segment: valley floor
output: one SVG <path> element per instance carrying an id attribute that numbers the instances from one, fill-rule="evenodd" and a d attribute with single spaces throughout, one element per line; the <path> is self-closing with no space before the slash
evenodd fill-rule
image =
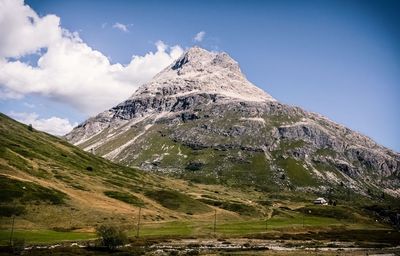
<path id="1" fill-rule="evenodd" d="M 278 255 L 296 255 L 296 256 L 309 255 L 400 255 L 400 246 L 380 248 L 381 244 L 353 242 L 335 242 L 323 240 L 319 241 L 315 240 L 273 240 L 242 238 L 233 238 L 229 239 L 216 238 L 212 239 L 155 239 L 146 240 L 138 239 L 130 244 L 112 251 L 82 243 L 69 243 L 57 244 L 49 246 L 32 246 L 20 249 L 19 254 L 38 255 L 143 255 Z M 6 247 L 0 247 L 0 255 L 12 255 L 16 252 Z"/>
<path id="2" fill-rule="evenodd" d="M 332 219 L 315 219 L 305 218 L 303 223 L 294 224 L 303 218 L 294 218 L 291 222 L 270 220 L 266 227 L 265 221 L 250 220 L 218 223 L 214 232 L 213 223 L 199 222 L 187 222 L 181 221 L 158 223 L 142 223 L 138 238 L 136 238 L 137 230 L 133 229 L 127 232 L 130 238 L 129 244 L 114 251 L 109 251 L 96 247 L 96 234 L 91 230 L 78 230 L 70 232 L 65 232 L 50 230 L 15 230 L 13 236 L 16 242 L 25 240 L 23 252 L 30 255 L 41 255 L 45 254 L 58 255 L 193 255 L 330 255 L 400 255 L 400 232 L 379 224 L 371 224 L 331 223 Z M 10 230 L 2 229 L 0 233 L 0 241 L 2 245 L 0 255 L 8 255 L 13 252 L 7 250 L 6 246 L 9 242 Z"/>

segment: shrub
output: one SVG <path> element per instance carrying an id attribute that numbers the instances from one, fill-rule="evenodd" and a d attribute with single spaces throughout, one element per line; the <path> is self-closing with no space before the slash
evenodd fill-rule
<path id="1" fill-rule="evenodd" d="M 188 163 L 190 164 L 186 166 L 186 169 L 192 171 L 197 171 L 202 169 L 200 168 L 202 168 L 204 164 L 200 162 L 190 162 L 192 163 Z"/>
<path id="2" fill-rule="evenodd" d="M 18 216 L 24 214 L 25 212 L 25 208 L 24 206 L 20 206 L 4 205 L 0 205 L 0 217 L 11 217 L 14 215 Z"/>
<path id="3" fill-rule="evenodd" d="M 113 250 L 117 248 L 118 246 L 123 245 L 128 242 L 127 235 L 121 229 L 111 226 L 107 226 L 103 225 L 99 227 L 98 227 L 96 231 L 101 240 L 101 245 L 107 247 L 108 249 Z"/>

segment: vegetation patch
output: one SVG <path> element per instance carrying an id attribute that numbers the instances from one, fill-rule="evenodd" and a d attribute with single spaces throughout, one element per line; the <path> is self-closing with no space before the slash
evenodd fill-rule
<path id="1" fill-rule="evenodd" d="M 277 208 L 273 209 L 271 216 L 273 217 L 284 218 L 294 218 L 294 213 L 289 208 L 283 207 L 279 207 L 281 208 Z"/>
<path id="2" fill-rule="evenodd" d="M 316 150 L 315 154 L 322 156 L 327 156 L 336 157 L 337 153 L 332 149 L 326 148 L 321 148 Z"/>
<path id="3" fill-rule="evenodd" d="M 260 215 L 260 212 L 254 207 L 249 205 L 236 202 L 230 202 L 224 201 L 212 200 L 203 198 L 198 200 L 200 200 L 200 201 L 213 206 L 230 211 L 235 212 L 241 215 L 250 216 L 256 216 Z"/>
<path id="4" fill-rule="evenodd" d="M 148 191 L 144 194 L 148 197 L 158 202 L 164 207 L 172 210 L 186 213 L 193 214 L 203 213 L 211 211 L 211 208 L 205 204 L 188 196 L 175 191 L 167 190 L 157 190 L 153 191 Z"/>
<path id="5" fill-rule="evenodd" d="M 354 220 L 357 218 L 354 214 L 354 209 L 350 209 L 342 206 L 327 206 L 329 205 L 324 206 L 320 205 L 314 206 L 315 205 L 303 207 L 296 210 L 306 215 L 315 216 L 332 218 L 339 219 Z"/>
<path id="6" fill-rule="evenodd" d="M 0 175 L 0 185 L 1 189 L 0 198 L 0 202 L 4 203 L 11 202 L 17 200 L 24 203 L 29 202 L 44 202 L 52 204 L 57 205 L 63 204 L 66 197 L 65 194 L 57 190 L 43 187 L 39 185 L 29 182 L 24 182 L 8 178 Z"/>
<path id="7" fill-rule="evenodd" d="M 104 194 L 109 197 L 112 198 L 119 200 L 132 205 L 140 207 L 142 207 L 146 204 L 141 199 L 131 194 L 125 192 L 113 191 L 105 191 Z"/>
<path id="8" fill-rule="evenodd" d="M 265 197 L 269 199 L 267 200 L 283 202 L 285 201 L 296 202 L 310 202 L 314 200 L 315 199 L 315 195 L 296 191 L 296 193 L 284 192 L 280 192 L 270 193 Z"/>
<path id="9" fill-rule="evenodd" d="M 305 146 L 306 144 L 306 142 L 302 140 L 297 140 L 293 141 L 287 140 L 289 141 L 285 140 L 280 143 L 280 148 L 282 151 L 286 151 L 292 149 L 300 148 Z"/>
<path id="10" fill-rule="evenodd" d="M 283 169 L 284 169 L 289 177 L 292 184 L 296 186 L 313 186 L 317 185 L 317 181 L 311 176 L 310 171 L 303 167 L 302 162 L 301 162 L 289 157 L 287 158 L 279 157 L 277 160 L 277 164 Z"/>

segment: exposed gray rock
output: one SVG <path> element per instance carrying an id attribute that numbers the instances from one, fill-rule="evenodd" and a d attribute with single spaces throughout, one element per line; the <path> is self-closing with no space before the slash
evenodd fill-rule
<path id="1" fill-rule="evenodd" d="M 204 169 L 209 171 L 202 173 L 208 178 L 212 176 L 218 181 L 224 175 L 235 182 L 266 183 L 271 182 L 280 186 L 288 186 L 293 190 L 291 183 L 296 184 L 294 178 L 288 175 L 289 162 L 294 161 L 301 170 L 305 170 L 320 183 L 329 184 L 343 183 L 361 193 L 371 186 L 400 194 L 400 154 L 379 145 L 367 137 L 331 121 L 323 116 L 305 111 L 300 108 L 279 103 L 269 95 L 249 82 L 241 72 L 238 64 L 225 53 L 212 53 L 200 48 L 196 47 L 191 49 L 175 62 L 158 74 L 148 83 L 140 87 L 130 98 L 118 105 L 82 123 L 66 136 L 69 141 L 87 150 L 95 148 L 96 153 L 121 163 L 164 172 L 180 170 L 184 173 L 191 170 L 201 173 Z M 248 175 L 239 179 L 240 174 L 236 173 L 233 179 L 228 171 L 248 164 Z M 247 180 L 255 174 L 264 176 L 255 181 Z M 262 156 L 264 163 L 262 168 L 260 162 L 255 163 L 255 157 Z M 264 173 L 268 169 L 273 173 L 268 176 Z"/>

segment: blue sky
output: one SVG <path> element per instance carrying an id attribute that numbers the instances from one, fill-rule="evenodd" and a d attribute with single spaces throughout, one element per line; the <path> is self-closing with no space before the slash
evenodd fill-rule
<path id="1" fill-rule="evenodd" d="M 282 102 L 303 107 L 307 110 L 320 113 L 337 122 L 371 137 L 379 143 L 400 152 L 400 22 L 398 15 L 400 8 L 400 1 L 183 1 L 66 1 L 39 0 L 25 2 L 41 18 L 54 13 L 60 20 L 59 27 L 78 34 L 81 42 L 104 55 L 110 62 L 110 66 L 120 64 L 127 67 L 131 62 L 133 55 L 144 56 L 150 52 L 162 51 L 154 45 L 161 40 L 166 46 L 165 55 L 159 57 L 166 61 L 174 56 L 170 47 L 175 46 L 185 49 L 196 44 L 210 50 L 225 51 L 238 61 L 248 79 Z M 4 97 L 0 102 L 0 111 L 7 113 L 36 113 L 39 119 L 54 117 L 68 120 L 70 125 L 81 122 L 87 117 L 105 109 L 90 109 L 84 104 L 74 99 L 78 94 L 64 95 L 61 89 L 54 90 L 46 87 L 45 91 L 19 89 L 19 97 Z M 26 50 L 19 56 L 7 55 L 7 61 L 20 60 L 28 63 L 34 68 L 39 65 L 35 62 L 54 47 L 54 42 L 39 43 L 39 38 L 37 46 L 41 53 Z M 121 85 L 123 95 L 117 95 L 115 99 L 128 98 L 138 85 L 132 87 Z M 138 75 L 143 69 L 134 69 L 138 74 L 135 81 L 145 81 L 151 74 Z M 199 42 L 194 41 L 195 34 L 205 31 L 203 39 Z M 117 22 L 125 26 L 126 32 L 116 26 Z M 152 63 L 160 62 L 155 56 Z M 3 84 L 12 80 L 4 78 Z M 8 89 L 17 90 L 9 85 Z"/>

